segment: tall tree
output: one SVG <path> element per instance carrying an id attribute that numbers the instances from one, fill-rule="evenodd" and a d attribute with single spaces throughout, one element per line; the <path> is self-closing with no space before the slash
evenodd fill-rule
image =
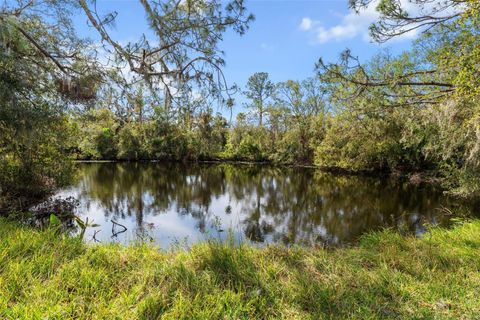
<path id="1" fill-rule="evenodd" d="M 140 0 L 140 4 L 145 12 L 150 30 L 155 34 L 157 38 L 152 39 L 144 35 L 136 41 L 123 45 L 109 33 L 108 27 L 116 18 L 117 12 L 102 14 L 96 11 L 96 0 L 79 0 L 80 4 L 94 29 L 98 32 L 105 44 L 105 49 L 114 54 L 119 62 L 127 65 L 130 71 L 148 82 L 154 93 L 158 88 L 165 92 L 164 101 L 165 109 L 169 111 L 179 92 L 187 91 L 193 87 L 208 88 L 207 92 L 218 97 L 224 92 L 228 93 L 229 88 L 223 75 L 222 68 L 225 63 L 222 52 L 218 47 L 225 31 L 232 29 L 241 35 L 245 33 L 253 16 L 248 14 L 242 0 L 233 0 L 225 3 L 219 0 L 172 0 L 158 1 Z"/>
<path id="2" fill-rule="evenodd" d="M 311 146 L 311 139 L 316 137 L 316 133 L 312 132 L 313 122 L 323 122 L 324 118 L 316 116 L 320 114 L 324 115 L 325 110 L 322 92 L 317 78 L 311 78 L 301 82 L 290 80 L 278 84 L 276 90 L 275 99 L 277 108 L 285 107 L 289 110 L 290 120 L 290 139 L 289 143 L 293 143 L 292 139 L 299 144 L 299 148 L 295 151 L 295 156 L 298 160 L 307 162 L 312 160 L 313 154 L 313 150 Z M 322 127 L 323 123 L 319 123 Z"/>
<path id="3" fill-rule="evenodd" d="M 419 105 L 438 103 L 455 94 L 467 95 L 471 98 L 480 93 L 480 69 L 478 62 L 480 55 L 479 17 L 480 9 L 480 2 L 475 0 L 458 0 L 436 1 L 412 0 L 408 9 L 403 1 L 385 0 L 379 2 L 376 8 L 380 18 L 370 26 L 370 34 L 377 42 L 384 42 L 412 31 L 420 34 L 412 53 L 396 59 L 386 56 L 387 61 L 382 70 L 367 69 L 350 50 L 345 50 L 339 63 L 328 65 L 321 58 L 316 66 L 324 81 L 329 82 L 329 79 L 337 79 L 353 86 L 354 90 L 353 95 L 364 94 L 365 92 L 382 90 L 402 104 Z M 358 11 L 375 4 L 372 0 L 351 0 L 350 5 Z"/>
<path id="4" fill-rule="evenodd" d="M 36 197 L 43 194 L 62 181 L 68 174 L 70 168 L 63 152 L 68 146 L 68 128 L 66 124 L 65 112 L 68 107 L 94 98 L 97 73 L 87 42 L 77 37 L 72 27 L 71 16 L 75 9 L 75 4 L 70 1 L 5 1 L 0 9 L 0 198 L 5 195 L 20 198 L 24 196 Z"/>
<path id="5" fill-rule="evenodd" d="M 250 99 L 250 103 L 246 105 L 248 108 L 253 109 L 256 115 L 258 116 L 259 126 L 263 126 L 263 120 L 267 107 L 267 102 L 272 96 L 275 89 L 275 85 L 270 81 L 268 73 L 264 72 L 258 72 L 250 76 L 247 83 L 244 93 L 247 98 Z"/>
<path id="6" fill-rule="evenodd" d="M 389 0 L 376 1 L 374 0 L 349 0 L 350 5 L 356 12 L 360 12 L 370 6 L 376 5 L 376 10 L 380 15 L 378 20 L 371 24 L 370 29 L 371 36 L 378 42 L 385 42 L 393 38 L 412 32 L 424 32 L 436 27 L 447 25 L 456 20 L 472 13 L 471 9 L 478 10 L 479 4 L 477 0 L 411 0 L 407 1 Z"/>

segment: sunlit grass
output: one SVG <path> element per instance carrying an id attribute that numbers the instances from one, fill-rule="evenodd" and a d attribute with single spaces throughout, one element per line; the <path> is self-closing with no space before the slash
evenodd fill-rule
<path id="1" fill-rule="evenodd" d="M 475 319 L 480 313 L 480 221 L 469 222 L 450 230 L 434 229 L 422 239 L 401 236 L 391 231 L 370 234 L 364 237 L 359 247 L 329 251 L 320 249 L 290 248 L 271 246 L 263 248 L 227 243 L 210 242 L 194 246 L 188 251 L 163 252 L 149 245 L 122 246 L 113 244 L 87 245 L 77 239 L 58 236 L 52 231 L 37 231 L 0 219 L 0 318 L 13 319 L 215 319 L 264 319 L 268 318 L 301 319 L 345 318 L 366 319 L 378 318 Z"/>

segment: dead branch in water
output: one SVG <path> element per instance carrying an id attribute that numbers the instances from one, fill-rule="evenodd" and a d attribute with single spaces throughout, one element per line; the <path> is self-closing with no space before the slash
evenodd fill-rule
<path id="1" fill-rule="evenodd" d="M 113 220 L 111 220 L 112 224 L 112 238 L 119 236 L 117 235 L 123 233 L 127 231 L 127 227 Z M 116 232 L 115 231 L 115 226 L 117 225 L 123 228 L 123 230 Z"/>
<path id="2" fill-rule="evenodd" d="M 102 231 L 100 230 L 95 230 L 93 235 L 93 239 L 96 243 L 100 243 L 101 241 L 96 238 L 96 235 L 100 232 Z"/>

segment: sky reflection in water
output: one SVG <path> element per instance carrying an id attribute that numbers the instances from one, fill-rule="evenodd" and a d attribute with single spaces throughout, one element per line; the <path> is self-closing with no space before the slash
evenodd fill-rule
<path id="1" fill-rule="evenodd" d="M 204 240 L 210 237 L 225 239 L 229 229 L 237 240 L 248 240 L 259 244 L 270 243 L 340 246 L 354 243 L 365 232 L 389 226 L 404 232 L 422 234 L 426 223 L 447 225 L 449 218 L 441 208 L 453 208 L 456 213 L 469 210 L 465 205 L 454 202 L 428 186 L 417 187 L 384 179 L 366 177 L 334 175 L 311 169 L 291 168 L 280 168 L 256 165 L 146 163 L 81 163 L 79 167 L 79 178 L 72 186 L 58 192 L 60 197 L 75 196 L 80 202 L 77 212 L 79 216 L 101 226 L 87 229 L 85 240 L 92 241 L 96 230 L 96 238 L 102 242 L 117 241 L 124 243 L 139 240 L 153 241 L 164 248 L 178 242 L 188 244 Z M 111 219 L 127 227 L 127 231 L 112 237 L 112 232 L 117 233 L 123 229 L 119 226 L 112 227 Z"/>

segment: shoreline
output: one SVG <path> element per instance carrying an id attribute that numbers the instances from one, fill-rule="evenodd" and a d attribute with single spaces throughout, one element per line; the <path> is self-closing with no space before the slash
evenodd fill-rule
<path id="1" fill-rule="evenodd" d="M 403 181 L 416 185 L 424 183 L 438 187 L 443 191 L 445 191 L 441 186 L 441 178 L 436 177 L 438 172 L 430 170 L 392 171 L 371 169 L 355 170 L 336 167 L 324 167 L 313 164 L 296 164 L 278 163 L 270 161 L 253 161 L 237 160 L 221 159 L 199 160 L 190 160 L 154 159 L 125 160 L 121 159 L 116 159 L 112 160 L 108 159 L 84 160 L 75 159 L 73 163 L 169 163 L 192 164 L 217 164 L 246 165 L 252 165 L 269 166 L 281 168 L 295 168 L 316 170 L 327 173 L 350 176 L 363 176 L 385 178 L 392 178 L 396 180 Z"/>

